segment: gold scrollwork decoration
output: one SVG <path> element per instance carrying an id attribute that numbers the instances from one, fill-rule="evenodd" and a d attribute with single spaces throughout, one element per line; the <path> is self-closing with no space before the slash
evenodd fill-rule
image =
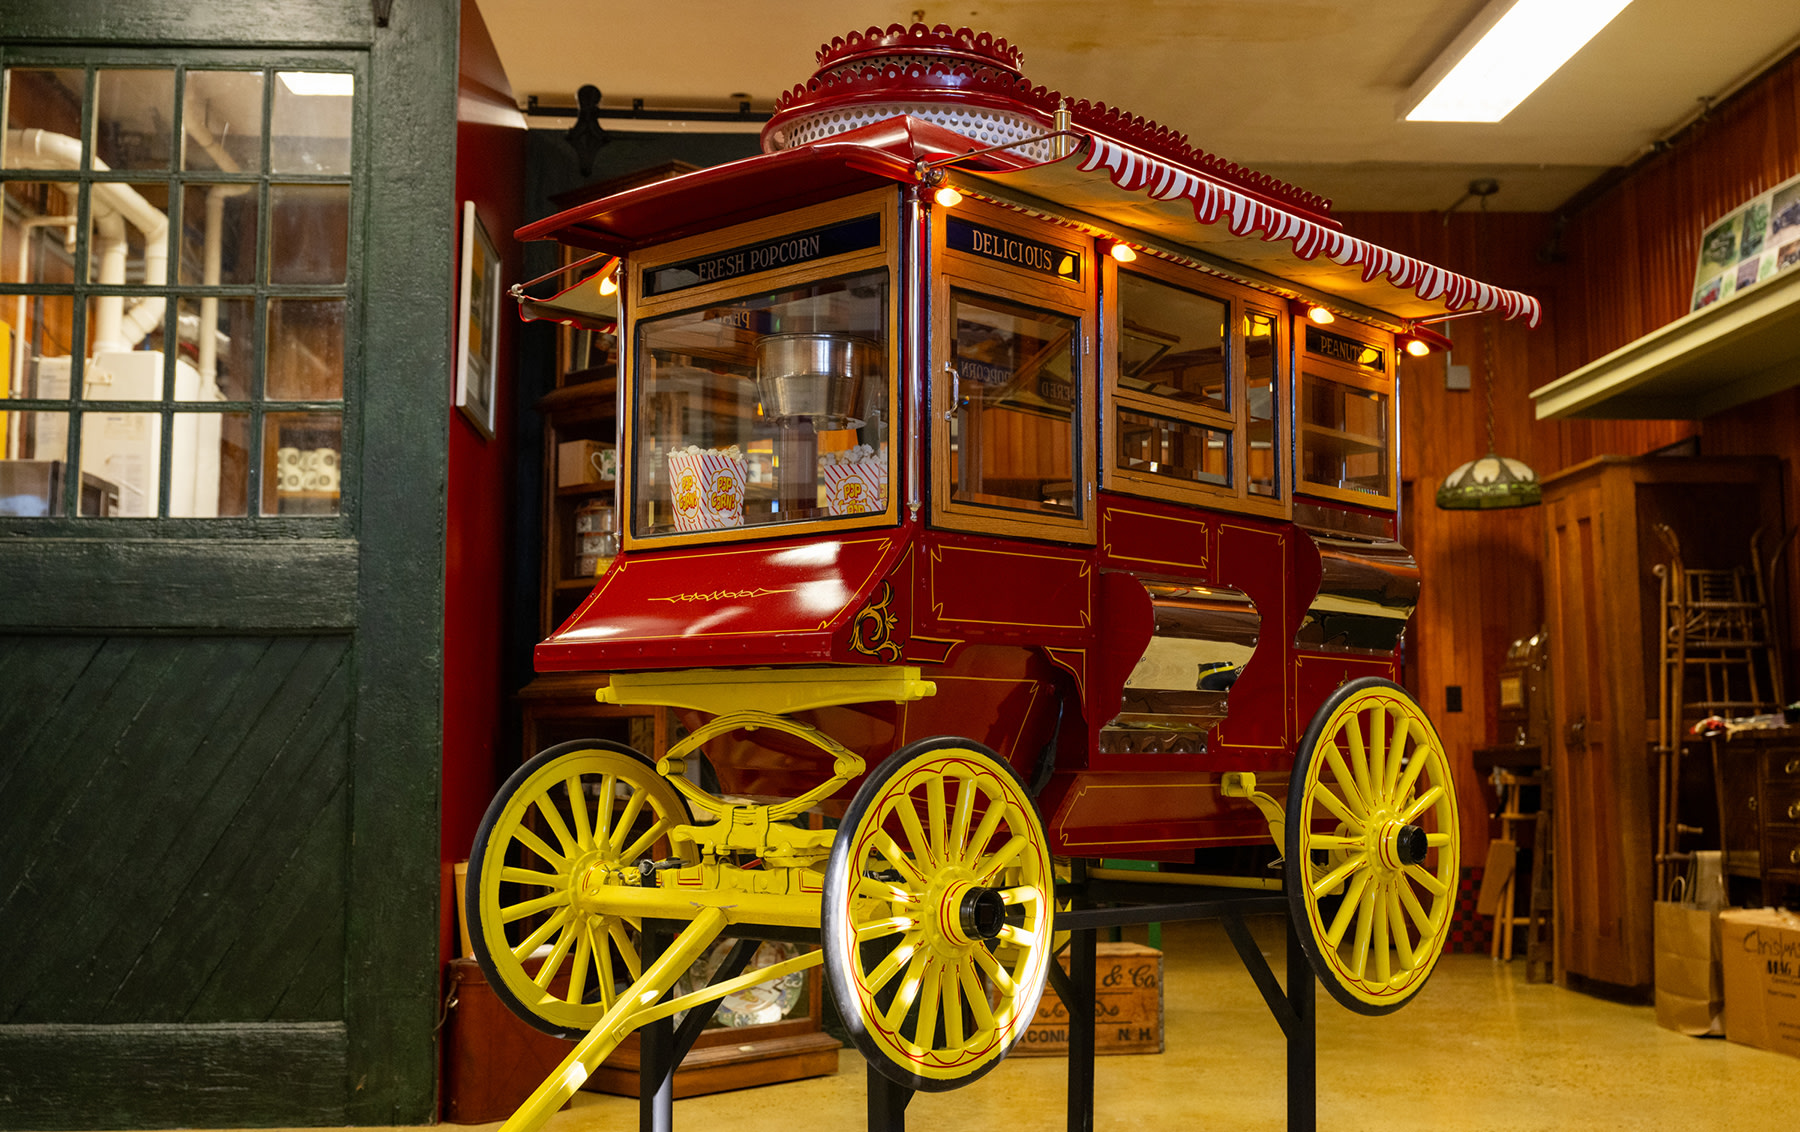
<path id="1" fill-rule="evenodd" d="M 738 590 L 717 590 L 708 592 L 680 593 L 672 595 L 652 597 L 648 600 L 677 603 L 690 602 L 708 602 L 726 600 L 742 600 L 753 599 L 771 595 L 792 592 L 792 589 L 777 589 L 757 588 Z"/>
<path id="2" fill-rule="evenodd" d="M 890 582 L 883 581 L 878 597 L 859 611 L 853 620 L 849 646 L 852 651 L 888 662 L 896 661 L 901 655 L 901 646 L 891 638 L 897 623 L 897 617 L 891 610 L 893 591 Z"/>

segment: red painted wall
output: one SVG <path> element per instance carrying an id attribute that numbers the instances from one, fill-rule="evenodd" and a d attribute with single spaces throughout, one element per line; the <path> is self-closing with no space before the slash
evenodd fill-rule
<path id="1" fill-rule="evenodd" d="M 508 539 L 517 502 L 514 490 L 513 400 L 517 319 L 504 298 L 500 322 L 495 435 L 488 439 L 462 412 L 451 406 L 448 461 L 441 849 L 444 879 L 439 952 L 446 960 L 460 953 L 452 865 L 465 858 L 484 809 L 496 789 L 505 702 L 501 659 Z M 473 199 L 480 220 L 501 253 L 506 287 L 520 279 L 522 251 L 510 234 L 522 222 L 526 130 L 475 0 L 462 0 L 456 160 L 457 215 L 444 220 L 455 225 L 461 262 L 461 202 Z M 445 405 L 453 405 L 453 390 L 445 390 Z M 460 274 L 451 295 L 460 295 Z"/>

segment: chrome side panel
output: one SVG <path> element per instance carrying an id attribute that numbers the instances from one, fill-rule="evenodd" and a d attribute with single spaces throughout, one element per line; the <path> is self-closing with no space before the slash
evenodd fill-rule
<path id="1" fill-rule="evenodd" d="M 1390 653 L 1398 646 L 1407 622 L 1418 601 L 1421 574 L 1409 550 L 1392 540 L 1366 541 L 1311 534 L 1323 567 L 1320 587 L 1297 634 L 1295 644 L 1303 649 L 1360 653 Z"/>
<path id="2" fill-rule="evenodd" d="M 1100 732 L 1101 750 L 1111 753 L 1201 752 L 1211 729 L 1227 715 L 1228 683 L 1252 655 L 1260 628 L 1260 615 L 1243 591 L 1218 587 L 1146 584 L 1155 612 L 1154 635 L 1126 683 L 1119 714 Z"/>

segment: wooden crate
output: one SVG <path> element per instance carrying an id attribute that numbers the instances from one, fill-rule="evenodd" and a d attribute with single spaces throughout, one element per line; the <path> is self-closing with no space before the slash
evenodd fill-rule
<path id="1" fill-rule="evenodd" d="M 1096 986 L 1096 1054 L 1159 1054 L 1164 1048 L 1162 989 L 1162 952 L 1140 944 L 1102 942 L 1097 945 Z M 1068 1011 L 1053 989 L 1047 986 L 1034 1021 L 1011 1051 L 1011 1056 L 1066 1056 L 1068 1051 Z M 1059 958 L 1065 970 L 1069 967 L 1067 952 Z"/>

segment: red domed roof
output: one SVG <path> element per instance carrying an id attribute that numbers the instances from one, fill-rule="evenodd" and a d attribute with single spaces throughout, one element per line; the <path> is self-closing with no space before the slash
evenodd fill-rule
<path id="1" fill-rule="evenodd" d="M 849 33 L 817 51 L 819 66 L 809 81 L 782 94 L 761 136 L 767 152 L 808 144 L 892 116 L 908 114 L 966 134 L 982 145 L 1010 143 L 1048 133 L 1058 106 L 1067 103 L 1076 127 L 1107 136 L 1335 228 L 1328 199 L 1225 160 L 1192 145 L 1184 133 L 1103 103 L 1068 99 L 1060 92 L 1033 84 L 1021 74 L 1019 49 L 985 32 L 916 23 Z M 1048 161 L 1048 151 L 1021 147 L 1020 154 Z"/>

